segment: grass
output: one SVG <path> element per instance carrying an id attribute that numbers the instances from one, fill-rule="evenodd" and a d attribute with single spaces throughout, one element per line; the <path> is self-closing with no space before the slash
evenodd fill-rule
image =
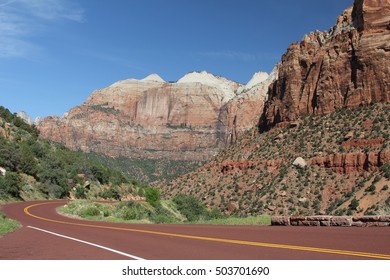
<path id="1" fill-rule="evenodd" d="M 84 200 L 75 200 L 57 209 L 58 212 L 67 216 L 89 220 L 122 223 L 152 223 L 151 218 L 155 209 L 145 202 L 129 202 L 107 203 L 101 203 Z"/>
<path id="2" fill-rule="evenodd" d="M 69 216 L 88 220 L 112 222 L 123 223 L 152 224 L 150 223 L 163 224 L 204 224 L 227 225 L 271 225 L 271 216 L 267 215 L 255 216 L 243 218 L 233 217 L 226 217 L 208 220 L 202 219 L 195 222 L 188 222 L 183 214 L 178 211 L 174 202 L 169 200 L 161 202 L 157 207 L 153 207 L 146 202 L 139 201 L 135 201 L 111 203 L 101 203 L 82 200 L 77 200 L 57 209 L 59 213 Z"/>
<path id="3" fill-rule="evenodd" d="M 4 214 L 0 212 L 0 237 L 1 237 L 7 234 L 15 231 L 21 227 L 20 223 L 14 220 L 8 219 L 6 218 L 5 214 Z"/>
<path id="4" fill-rule="evenodd" d="M 196 222 L 196 224 L 205 224 L 226 225 L 271 225 L 271 216 L 269 215 L 261 215 L 257 216 L 250 216 L 245 218 L 233 217 L 223 218 Z"/>

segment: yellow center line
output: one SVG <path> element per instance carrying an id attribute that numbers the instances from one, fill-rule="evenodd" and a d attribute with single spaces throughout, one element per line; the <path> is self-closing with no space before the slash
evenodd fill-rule
<path id="1" fill-rule="evenodd" d="M 58 202 L 46 202 L 42 203 L 34 204 L 24 208 L 24 212 L 28 215 L 34 218 L 55 223 L 86 227 L 116 230 L 124 231 L 150 234 L 163 236 L 176 237 L 188 239 L 234 244 L 261 247 L 283 249 L 304 251 L 313 252 L 334 254 L 341 255 L 354 256 L 368 258 L 381 259 L 390 260 L 390 255 L 384 254 L 380 254 L 364 252 L 359 252 L 342 250 L 332 249 L 290 245 L 258 242 L 238 240 L 199 236 L 180 234 L 162 232 L 156 231 L 127 228 L 110 226 L 96 225 L 86 224 L 74 222 L 69 222 L 51 219 L 46 218 L 32 214 L 29 210 L 34 207 L 40 206 L 42 205 L 60 203 Z"/>

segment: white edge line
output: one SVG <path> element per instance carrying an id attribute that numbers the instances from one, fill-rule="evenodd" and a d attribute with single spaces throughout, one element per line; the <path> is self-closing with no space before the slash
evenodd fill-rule
<path id="1" fill-rule="evenodd" d="M 49 231 L 35 227 L 31 226 L 28 226 L 28 228 L 34 229 L 39 231 L 54 235 L 60 237 L 68 239 L 82 243 L 112 252 L 121 255 L 137 260 L 145 260 L 145 259 L 129 254 L 113 249 L 100 245 L 86 241 L 78 239 L 64 235 Z"/>

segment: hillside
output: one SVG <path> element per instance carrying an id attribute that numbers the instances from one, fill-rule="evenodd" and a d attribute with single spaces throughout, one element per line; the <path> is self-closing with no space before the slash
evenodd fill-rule
<path id="1" fill-rule="evenodd" d="M 50 199 L 71 197 L 84 198 L 94 198 L 117 199 L 135 194 L 140 187 L 136 182 L 130 183 L 120 171 L 106 167 L 96 160 L 92 160 L 82 153 L 71 151 L 62 145 L 39 139 L 39 131 L 33 126 L 28 125 L 22 119 L 5 108 L 0 106 L 0 200 L 21 200 Z"/>
<path id="2" fill-rule="evenodd" d="M 338 17 L 334 26 L 325 32 L 316 31 L 304 36 L 301 42 L 291 43 L 277 67 L 275 80 L 269 87 L 259 118 L 258 126 L 232 141 L 232 145 L 217 155 L 214 160 L 193 172 L 179 178 L 168 185 L 161 184 L 165 196 L 169 197 L 180 192 L 191 194 L 201 199 L 210 207 L 217 207 L 230 214 L 250 215 L 262 213 L 293 215 L 318 214 L 358 214 L 389 213 L 389 168 L 390 161 L 389 138 L 389 110 L 390 92 L 388 82 L 390 70 L 389 57 L 390 30 L 388 24 L 390 1 L 358 0 Z"/>
<path id="3" fill-rule="evenodd" d="M 377 214 L 390 213 L 390 103 L 377 103 L 372 105 L 353 109 L 341 109 L 324 116 L 307 116 L 289 124 L 283 124 L 260 135 L 256 129 L 249 131 L 234 144 L 220 153 L 214 160 L 195 171 L 181 177 L 167 185 L 161 185 L 164 196 L 168 198 L 180 193 L 190 194 L 200 199 L 211 208 L 216 207 L 230 214 L 251 215 L 267 213 L 272 214 L 297 215 L 320 214 Z M 292 163 L 299 157 L 303 159 L 301 167 Z"/>

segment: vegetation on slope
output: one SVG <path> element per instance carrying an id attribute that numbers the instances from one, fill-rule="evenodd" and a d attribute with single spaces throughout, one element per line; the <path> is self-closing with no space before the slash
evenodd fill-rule
<path id="1" fill-rule="evenodd" d="M 99 162 L 108 167 L 121 171 L 126 177 L 134 179 L 145 184 L 149 184 L 156 181 L 168 182 L 176 178 L 181 175 L 185 174 L 194 170 L 204 163 L 198 162 L 163 159 L 132 159 L 124 157 L 113 158 L 94 153 L 91 153 L 86 156 L 91 159 Z"/>
<path id="2" fill-rule="evenodd" d="M 104 166 L 99 161 L 90 159 L 85 155 L 79 152 L 73 152 L 61 145 L 38 139 L 39 134 L 35 127 L 30 126 L 18 117 L 10 113 L 7 109 L 0 107 L 0 167 L 6 170 L 5 176 L 0 176 L 0 200 L 21 199 L 27 200 L 36 199 L 53 199 L 74 196 L 80 198 L 92 197 L 99 198 L 117 198 L 128 193 L 136 192 L 139 187 L 136 182 L 130 183 L 121 172 Z"/>
<path id="3" fill-rule="evenodd" d="M 21 119 L 4 108 L 0 106 L 0 166 L 5 170 L 5 174 L 0 175 L 0 201 L 72 198 L 78 199 L 63 207 L 61 212 L 87 219 L 121 222 L 154 223 L 244 223 L 247 221 L 228 220 L 218 209 L 209 210 L 193 196 L 179 195 L 171 200 L 161 201 L 159 189 L 151 188 L 132 180 L 116 169 L 106 166 L 109 159 L 95 155 L 87 155 L 80 152 L 71 151 L 62 145 L 39 139 L 39 134 L 35 127 L 27 124 Z M 18 229 L 18 223 L 10 220 L 0 215 L 0 230 L 1 234 Z M 129 161 L 122 159 L 123 165 L 118 166 L 118 162 L 111 161 L 108 165 L 115 167 L 128 167 Z M 112 201 L 104 203 L 91 202 L 90 199 Z M 252 219 L 246 223 L 258 223 L 265 221 L 260 219 L 256 220 Z M 175 164 L 172 169 L 178 168 Z"/>
<path id="4" fill-rule="evenodd" d="M 272 214 L 298 215 L 321 214 L 343 215 L 348 214 L 390 214 L 389 163 L 378 166 L 363 166 L 364 170 L 357 172 L 311 164 L 310 159 L 318 157 L 323 158 L 334 155 L 371 154 L 388 151 L 390 142 L 390 105 L 386 103 L 380 103 L 355 109 L 342 109 L 328 115 L 320 116 L 311 115 L 302 118 L 296 123 L 277 127 L 265 133 L 259 133 L 254 129 L 248 132 L 233 145 L 220 153 L 215 160 L 192 172 L 162 186 L 163 197 L 169 198 L 181 193 L 192 195 L 199 199 L 209 207 L 216 207 L 226 213 L 244 216 L 267 213 Z M 307 168 L 298 168 L 292 164 L 297 157 L 301 157 L 308 162 Z"/>
<path id="5" fill-rule="evenodd" d="M 178 195 L 174 200 L 159 200 L 152 204 L 146 201 L 132 201 L 107 203 L 95 202 L 84 200 L 75 200 L 60 208 L 59 212 L 65 215 L 89 220 L 113 222 L 130 223 L 181 224 L 185 223 L 196 224 L 244 225 L 269 225 L 271 221 L 270 216 L 265 215 L 257 217 L 250 217 L 245 219 L 236 217 L 228 217 L 216 209 L 209 210 L 202 204 L 192 196 Z"/>

